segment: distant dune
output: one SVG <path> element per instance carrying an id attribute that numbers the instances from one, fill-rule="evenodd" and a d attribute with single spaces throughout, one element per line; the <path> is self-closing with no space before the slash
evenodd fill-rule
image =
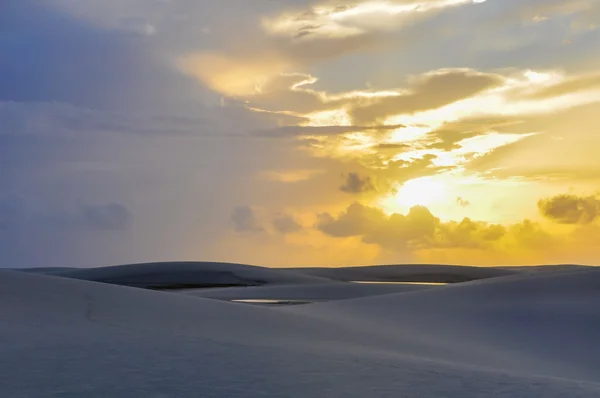
<path id="1" fill-rule="evenodd" d="M 386 294 L 407 292 L 431 288 L 431 286 L 423 285 L 383 284 L 373 284 L 365 285 L 353 283 L 337 282 L 305 285 L 283 285 L 252 287 L 213 289 L 197 289 L 181 293 L 204 297 L 225 300 L 248 299 L 297 300 L 322 301 L 337 300 Z"/>
<path id="2" fill-rule="evenodd" d="M 257 286 L 269 284 L 299 284 L 328 282 L 328 280 L 310 275 L 269 268 L 241 264 L 208 262 L 160 262 L 156 263 L 145 263 L 82 269 L 71 268 L 63 269 L 55 269 L 49 273 L 58 276 L 127 286 L 160 289 L 174 289 L 235 286 Z M 29 271 L 45 273 L 43 268 L 36 268 Z"/>
<path id="3" fill-rule="evenodd" d="M 396 281 L 419 282 L 432 282 L 453 283 L 510 275 L 521 271 L 516 268 L 479 267 L 425 264 L 418 265 L 389 265 L 371 266 L 328 268 L 292 268 L 291 270 L 309 275 L 344 281 Z"/>
<path id="4" fill-rule="evenodd" d="M 0 397 L 224 397 L 228 398 L 419 397 L 461 398 L 478 397 L 534 398 L 547 397 L 600 397 L 600 346 L 596 343 L 600 330 L 600 268 L 591 267 L 548 268 L 546 272 L 502 269 L 496 274 L 464 267 L 459 275 L 488 278 L 442 286 L 362 284 L 331 280 L 317 274 L 233 264 L 205 263 L 154 263 L 92 269 L 31 272 L 0 271 Z M 229 302 L 233 298 L 270 298 L 321 300 L 307 305 L 268 307 Z M 262 286 L 156 291 L 119 285 L 158 288 L 176 285 L 244 284 L 254 282 Z M 418 266 L 374 267 L 371 278 L 414 275 Z M 460 267 L 426 266 L 419 275 L 457 275 Z M 359 271 L 343 277 L 362 280 L 369 272 Z"/>
<path id="5" fill-rule="evenodd" d="M 157 262 L 90 268 L 29 268 L 21 271 L 49 274 L 66 277 L 129 286 L 162 289 L 178 289 L 208 287 L 254 286 L 276 284 L 295 284 L 318 283 L 336 281 L 423 282 L 454 283 L 515 274 L 524 271 L 519 268 L 476 267 L 426 264 L 422 265 L 388 265 L 353 267 L 269 268 L 241 264 L 210 262 Z"/>

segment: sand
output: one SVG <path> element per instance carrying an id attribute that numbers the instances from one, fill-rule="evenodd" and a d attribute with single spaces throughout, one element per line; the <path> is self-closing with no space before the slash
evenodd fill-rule
<path id="1" fill-rule="evenodd" d="M 600 269 L 590 267 L 532 272 L 517 271 L 482 280 L 439 286 L 357 284 L 328 280 L 321 275 L 303 276 L 296 270 L 277 270 L 248 266 L 222 266 L 231 279 L 263 281 L 261 286 L 171 291 L 158 291 L 120 285 L 122 281 L 141 280 L 135 276 L 175 274 L 168 282 L 179 281 L 183 271 L 196 282 L 210 283 L 221 265 L 202 263 L 179 265 L 162 263 L 89 270 L 62 270 L 47 274 L 36 272 L 0 271 L 0 396 L 18 397 L 460 397 L 600 397 L 600 350 L 596 341 L 600 331 Z M 266 307 L 226 301 L 251 296 L 257 298 L 317 299 L 321 302 L 303 305 Z"/>

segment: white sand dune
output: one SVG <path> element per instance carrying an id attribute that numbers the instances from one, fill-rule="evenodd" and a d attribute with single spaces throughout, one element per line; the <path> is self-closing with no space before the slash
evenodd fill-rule
<path id="1" fill-rule="evenodd" d="M 581 270 L 518 275 L 412 291 L 298 306 L 270 308 L 40 274 L 0 270 L 0 396 L 36 398 L 43 397 L 383 397 L 600 397 L 600 350 L 596 341 L 600 331 L 600 269 Z M 371 285 L 356 285 L 355 289 L 370 289 Z"/>
<path id="2" fill-rule="evenodd" d="M 292 310 L 342 325 L 348 321 L 350 327 L 373 324 L 380 326 L 373 332 L 377 339 L 389 339 L 396 341 L 400 338 L 412 342 L 409 351 L 422 355 L 427 351 L 430 357 L 442 360 L 458 361 L 486 367 L 498 367 L 520 372 L 528 371 L 555 377 L 572 377 L 600 383 L 600 346 L 592 343 L 600 332 L 600 269 L 590 268 L 573 271 L 556 271 L 548 273 L 526 274 L 446 286 L 406 294 L 378 296 L 337 302 L 312 304 L 310 308 L 298 308 Z"/>

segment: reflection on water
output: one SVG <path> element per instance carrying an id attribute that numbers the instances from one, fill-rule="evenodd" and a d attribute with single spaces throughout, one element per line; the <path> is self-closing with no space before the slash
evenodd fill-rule
<path id="1" fill-rule="evenodd" d="M 372 284 L 391 284 L 412 285 L 426 285 L 437 286 L 446 285 L 449 283 L 441 282 L 415 282 L 393 281 L 350 281 L 351 283 Z"/>
<path id="2" fill-rule="evenodd" d="M 308 304 L 316 302 L 329 301 L 329 299 L 307 299 L 303 300 L 291 299 L 273 299 L 271 298 L 267 299 L 249 298 L 247 299 L 233 299 L 228 301 L 239 303 L 267 306 L 280 305 L 293 305 Z M 448 284 L 447 283 L 431 282 L 410 282 L 388 281 L 350 281 L 350 283 L 365 284 L 385 284 L 408 285 L 439 286 Z"/>
<path id="3" fill-rule="evenodd" d="M 312 301 L 300 300 L 291 300 L 283 299 L 285 300 L 271 299 L 235 299 L 230 301 L 234 302 L 251 304 L 264 305 L 291 305 L 308 304 Z"/>

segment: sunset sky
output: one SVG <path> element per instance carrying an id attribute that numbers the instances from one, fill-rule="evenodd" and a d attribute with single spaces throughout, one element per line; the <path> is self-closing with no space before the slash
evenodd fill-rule
<path id="1" fill-rule="evenodd" d="M 272 266 L 330 266 L 393 263 L 445 263 L 482 265 L 566 263 L 600 264 L 600 0 L 4 0 L 0 2 L 0 248 L 2 267 L 95 266 L 134 262 L 173 260 L 220 260 Z"/>

